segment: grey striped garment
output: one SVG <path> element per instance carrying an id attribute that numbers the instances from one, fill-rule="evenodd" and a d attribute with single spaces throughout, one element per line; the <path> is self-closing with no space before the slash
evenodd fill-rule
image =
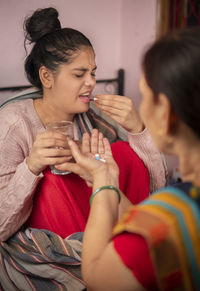
<path id="1" fill-rule="evenodd" d="M 0 242 L 0 290 L 10 291 L 19 290 L 23 290 L 27 291 L 32 290 L 64 290 L 75 291 L 84 290 L 85 286 L 81 276 L 81 257 L 82 239 L 83 233 L 76 233 L 64 239 L 63 239 L 58 235 L 47 230 L 43 230 L 28 228 L 27 229 L 18 231 L 18 232 L 5 242 Z"/>

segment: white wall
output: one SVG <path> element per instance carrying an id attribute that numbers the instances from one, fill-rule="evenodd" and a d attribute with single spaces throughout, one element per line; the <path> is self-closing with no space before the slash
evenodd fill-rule
<path id="1" fill-rule="evenodd" d="M 53 6 L 58 9 L 62 26 L 72 27 L 81 31 L 89 37 L 96 51 L 98 68 L 97 77 L 100 78 L 105 78 L 115 76 L 115 71 L 119 68 L 120 42 L 120 36 L 119 32 L 120 22 L 120 4 L 121 0 L 102 0 L 98 1 L 92 0 L 34 0 L 0 0 L 0 61 L 1 65 L 0 72 L 0 87 L 19 85 L 25 84 L 25 79 L 23 71 L 23 65 L 25 54 L 23 43 L 24 38 L 23 33 L 23 25 L 24 17 L 35 9 Z"/>

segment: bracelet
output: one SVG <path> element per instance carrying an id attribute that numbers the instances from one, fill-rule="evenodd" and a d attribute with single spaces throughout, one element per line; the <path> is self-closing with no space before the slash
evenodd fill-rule
<path id="1" fill-rule="evenodd" d="M 93 192 L 90 198 L 90 206 L 92 203 L 93 199 L 96 194 L 102 190 L 106 189 L 110 189 L 116 191 L 118 195 L 119 201 L 120 204 L 121 198 L 120 190 L 114 186 L 110 185 L 107 186 L 104 186 L 100 187 Z"/>

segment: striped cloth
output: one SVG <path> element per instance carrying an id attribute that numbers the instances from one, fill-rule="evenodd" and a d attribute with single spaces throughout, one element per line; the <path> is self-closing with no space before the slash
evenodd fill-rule
<path id="1" fill-rule="evenodd" d="M 82 237 L 82 233 L 77 233 L 64 240 L 59 236 L 47 230 L 42 230 L 27 228 L 26 230 L 22 230 L 5 242 L 0 242 L 0 290 L 10 291 L 19 290 L 23 290 L 27 291 L 32 290 L 64 290 L 75 291 L 84 290 L 85 286 L 81 278 L 81 259 Z"/>
<path id="2" fill-rule="evenodd" d="M 113 235 L 126 231 L 142 235 L 146 240 L 148 244 L 157 279 L 159 290 L 179 290 L 181 291 L 200 290 L 200 189 L 189 183 L 184 183 L 176 187 L 167 187 L 162 189 L 143 202 L 139 205 L 130 208 L 123 218 L 114 229 Z"/>

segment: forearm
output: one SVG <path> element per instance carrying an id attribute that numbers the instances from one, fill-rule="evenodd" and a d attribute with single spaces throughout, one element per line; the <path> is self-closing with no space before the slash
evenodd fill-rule
<path id="1" fill-rule="evenodd" d="M 88 268 L 93 268 L 95 262 L 101 255 L 104 249 L 108 243 L 111 237 L 112 230 L 118 218 L 119 199 L 117 194 L 114 190 L 108 189 L 104 189 L 95 195 L 94 199 L 93 199 L 90 213 L 84 235 L 82 256 L 83 260 L 83 274 L 85 271 L 85 265 L 88 273 Z M 118 180 L 117 182 L 113 180 L 107 175 L 104 179 L 100 178 L 98 180 L 94 179 L 93 191 L 102 186 L 108 185 L 112 185 L 118 187 Z M 94 245 L 94 240 L 96 241 Z"/>
<path id="2" fill-rule="evenodd" d="M 6 168 L 1 165 L 0 172 L 1 172 L 0 181 L 0 222 L 0 241 L 4 241 L 17 231 L 24 223 L 27 219 L 30 214 L 32 207 L 32 198 L 36 187 L 43 175 L 37 176 L 33 175 L 29 170 L 26 164 L 24 160 L 16 169 L 10 169 Z M 13 170 L 15 170 L 15 173 L 13 174 Z"/>
<path id="3" fill-rule="evenodd" d="M 122 216 L 129 206 L 133 205 L 125 195 L 121 192 L 121 201 L 118 206 L 118 218 L 120 218 Z"/>

